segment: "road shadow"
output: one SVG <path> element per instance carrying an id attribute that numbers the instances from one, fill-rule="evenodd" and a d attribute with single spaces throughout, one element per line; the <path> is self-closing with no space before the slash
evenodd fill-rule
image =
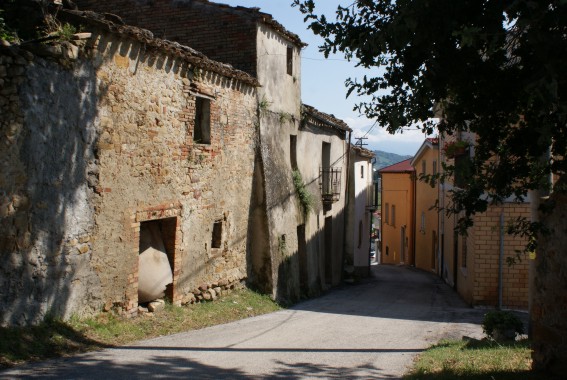
<path id="1" fill-rule="evenodd" d="M 57 361 L 57 366 L 50 366 L 48 362 L 42 364 L 41 368 L 34 366 L 29 367 L 25 370 L 5 373 L 0 373 L 0 379 L 108 379 L 139 379 L 154 378 L 177 379 L 266 379 L 266 374 L 256 375 L 248 373 L 238 368 L 230 368 L 200 363 L 200 361 L 172 355 L 164 356 L 147 357 L 143 364 L 131 363 L 118 363 L 114 360 L 108 359 L 96 359 L 85 356 Z M 385 373 L 382 369 L 371 363 L 367 363 L 361 366 L 351 367 L 337 365 L 319 364 L 300 361 L 291 363 L 275 360 L 275 370 L 269 375 L 269 379 L 302 379 L 309 378 L 332 379 L 358 379 L 363 372 L 366 378 L 381 379 L 396 379 L 400 377 Z M 219 363 L 223 363 L 223 356 L 219 355 Z"/>
<path id="2" fill-rule="evenodd" d="M 290 309 L 315 312 L 418 321 L 443 322 L 480 324 L 486 310 L 472 308 L 463 301 L 454 290 L 433 273 L 428 273 L 410 266 L 378 265 L 371 265 L 371 276 L 355 284 L 344 285 L 318 298 L 305 301 L 295 305 Z"/>

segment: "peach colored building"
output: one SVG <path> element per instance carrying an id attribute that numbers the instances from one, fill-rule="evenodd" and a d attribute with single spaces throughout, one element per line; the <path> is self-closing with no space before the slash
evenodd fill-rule
<path id="1" fill-rule="evenodd" d="M 384 168 L 379 171 L 382 179 L 381 226 L 382 239 L 381 244 L 381 264 L 414 264 L 414 239 L 413 234 L 415 222 L 415 170 L 410 164 L 411 158 Z"/>
<path id="2" fill-rule="evenodd" d="M 427 138 L 423 143 L 411 161 L 411 165 L 415 170 L 416 174 L 415 209 L 415 266 L 423 270 L 437 272 L 438 264 L 438 248 L 439 244 L 438 211 L 436 207 L 438 196 L 438 186 L 431 186 L 429 182 L 419 180 L 420 176 L 437 174 L 438 168 L 439 151 L 438 138 Z"/>

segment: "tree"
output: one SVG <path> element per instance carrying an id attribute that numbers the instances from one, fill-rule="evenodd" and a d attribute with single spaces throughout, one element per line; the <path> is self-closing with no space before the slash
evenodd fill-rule
<path id="1" fill-rule="evenodd" d="M 346 79 L 347 94 L 369 95 L 371 100 L 356 107 L 368 117 L 375 119 L 391 133 L 411 125 L 417 125 L 428 135 L 436 127 L 444 134 L 466 131 L 475 133 L 478 140 L 464 187 L 453 192 L 450 212 L 465 214 L 458 222 L 462 231 L 472 224 L 471 216 L 487 209 L 488 204 L 497 204 L 510 197 L 525 198 L 530 190 L 551 190 L 550 173 L 558 177 L 553 189 L 554 195 L 539 208 L 550 216 L 560 211 L 554 204 L 562 199 L 567 191 L 567 178 L 561 178 L 567 167 L 567 0 L 470 0 L 465 1 L 357 0 L 350 6 L 337 8 L 335 21 L 318 14 L 313 0 L 294 0 L 314 33 L 325 38 L 320 50 L 326 54 L 339 52 L 376 75 Z M 558 219 L 544 217 L 540 223 L 519 219 L 514 232 L 531 235 L 529 250 L 535 249 L 537 242 L 555 235 L 566 239 L 558 226 L 548 223 Z M 546 347 L 546 355 L 534 355 L 534 366 L 555 369 L 567 364 L 567 346 L 560 349 Z M 435 126 L 431 119 L 439 108 L 443 114 L 440 124 Z M 539 246 L 538 258 L 546 256 Z M 564 288 L 567 278 L 559 277 Z M 455 167 L 447 167 L 449 175 Z"/>

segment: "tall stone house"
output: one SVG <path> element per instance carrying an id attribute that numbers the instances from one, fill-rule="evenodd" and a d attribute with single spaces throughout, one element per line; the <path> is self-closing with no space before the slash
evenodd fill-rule
<path id="1" fill-rule="evenodd" d="M 8 136 L 0 156 L 0 324 L 28 324 L 40 321 L 48 314 L 64 317 L 86 315 L 115 308 L 131 316 L 138 311 L 138 284 L 146 279 L 140 270 L 139 258 L 142 242 L 157 240 L 164 249 L 173 280 L 164 293 L 176 304 L 211 298 L 247 277 L 247 255 L 254 174 L 261 160 L 255 158 L 259 141 L 257 79 L 249 74 L 213 60 L 187 46 L 156 38 L 149 31 L 122 24 L 113 17 L 74 11 L 61 11 L 58 16 L 88 32 L 86 41 L 49 46 L 28 44 L 30 50 L 13 47 L 0 50 L 0 61 L 6 72 L 2 74 L 3 90 L 0 94 L 1 134 Z"/>
<path id="2" fill-rule="evenodd" d="M 381 264 L 398 264 L 415 265 L 415 241 L 414 237 L 415 215 L 415 190 L 416 182 L 415 169 L 411 165 L 411 158 L 378 170 L 380 172 L 382 185 L 381 214 Z"/>
<path id="3" fill-rule="evenodd" d="M 378 206 L 378 194 L 377 183 L 375 184 L 373 180 L 373 166 L 372 162 L 375 156 L 374 152 L 359 146 L 353 145 L 350 150 L 350 165 L 348 189 L 347 194 L 348 200 L 346 225 L 347 235 L 345 249 L 345 253 L 347 258 L 347 262 L 352 265 L 355 276 L 365 277 L 370 275 L 370 240 L 372 224 L 372 214 Z"/>
<path id="4" fill-rule="evenodd" d="M 250 259 L 249 282 L 258 288 L 273 295 L 277 299 L 297 299 L 301 293 L 313 294 L 340 282 L 343 256 L 344 238 L 343 225 L 344 213 L 344 196 L 332 201 L 327 199 L 327 182 L 338 176 L 343 179 L 332 185 L 344 194 L 346 186 L 346 149 L 349 140 L 345 134 L 351 130 L 342 121 L 306 106 L 302 113 L 300 51 L 305 45 L 298 36 L 288 31 L 268 14 L 260 12 L 258 8 L 234 7 L 205 0 L 182 1 L 170 0 L 137 1 L 133 0 L 96 1 L 81 0 L 76 3 L 81 9 L 118 14 L 126 23 L 149 29 L 157 36 L 192 47 L 213 59 L 227 63 L 252 75 L 260 85 L 257 90 L 259 145 L 255 159 L 254 192 L 251 198 L 252 204 L 249 247 Z M 310 192 L 317 200 L 311 216 L 302 214 L 291 173 L 295 168 L 291 152 L 294 143 L 297 154 L 297 167 Z M 309 274 L 299 275 L 299 266 Z M 305 250 L 308 258 L 299 260 Z"/>
<path id="5" fill-rule="evenodd" d="M 497 306 L 514 309 L 528 309 L 528 260 L 523 260 L 513 265 L 508 265 L 506 259 L 515 256 L 524 249 L 526 242 L 524 238 L 507 234 L 506 230 L 510 222 L 522 217 L 531 218 L 530 198 L 520 202 L 515 199 L 508 199 L 498 205 L 489 205 L 486 211 L 473 216 L 474 225 L 468 229 L 466 236 L 458 234 L 455 230 L 458 215 L 448 215 L 440 211 L 439 218 L 440 243 L 439 248 L 440 264 L 438 270 L 442 278 L 456 289 L 461 296 L 471 305 L 488 306 Z M 454 165 L 456 169 L 455 175 L 439 185 L 439 207 L 444 208 L 450 205 L 450 192 L 461 185 L 461 176 L 474 152 L 476 139 L 473 133 L 461 132 L 453 136 L 439 136 L 439 161 L 449 165 Z"/>
<path id="6" fill-rule="evenodd" d="M 419 179 L 425 176 L 429 176 L 438 174 L 439 166 L 439 143 L 438 138 L 426 138 L 410 162 L 416 173 L 415 194 L 415 229 L 414 233 L 415 241 L 415 267 L 438 274 L 439 229 L 438 221 L 439 215 L 437 205 L 439 187 L 435 181 L 432 187 L 430 183 Z"/>

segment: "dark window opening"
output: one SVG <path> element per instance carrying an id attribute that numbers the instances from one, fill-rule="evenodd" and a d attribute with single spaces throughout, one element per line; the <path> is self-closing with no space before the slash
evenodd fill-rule
<path id="1" fill-rule="evenodd" d="M 358 248 L 360 249 L 362 245 L 363 231 L 363 225 L 362 221 L 359 221 L 358 241 Z"/>
<path id="2" fill-rule="evenodd" d="M 297 136 L 295 135 L 290 135 L 290 159 L 292 170 L 296 170 L 298 169 L 297 160 Z"/>
<path id="3" fill-rule="evenodd" d="M 465 188 L 470 179 L 472 175 L 473 169 L 472 161 L 469 154 L 469 152 L 467 149 L 466 154 L 455 157 L 454 166 L 455 166 L 454 177 L 455 186 L 461 188 Z"/>
<path id="4" fill-rule="evenodd" d="M 222 220 L 218 221 L 215 221 L 213 225 L 212 238 L 211 248 L 221 248 L 222 240 L 222 224 L 223 224 Z"/>
<path id="5" fill-rule="evenodd" d="M 298 251 L 299 255 L 299 271 L 300 287 L 302 294 L 307 295 L 309 294 L 308 273 L 308 269 L 307 246 L 305 228 L 305 224 L 297 226 Z"/>
<path id="6" fill-rule="evenodd" d="M 194 133 L 193 138 L 196 143 L 203 144 L 210 144 L 211 140 L 210 115 L 210 100 L 205 98 L 197 97 L 195 99 L 195 120 Z"/>
<path id="7" fill-rule="evenodd" d="M 287 74 L 289 75 L 293 75 L 293 47 L 288 46 L 287 48 L 287 52 L 286 56 L 287 60 L 286 59 L 287 69 Z"/>
<path id="8" fill-rule="evenodd" d="M 364 178 L 364 167 L 362 164 L 361 169 L 361 178 Z"/>

